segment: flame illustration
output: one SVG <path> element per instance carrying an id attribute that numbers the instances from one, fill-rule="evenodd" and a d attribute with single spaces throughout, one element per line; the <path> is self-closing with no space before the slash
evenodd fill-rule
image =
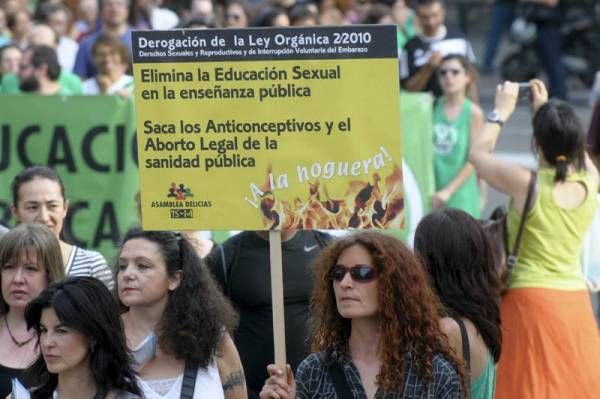
<path id="1" fill-rule="evenodd" d="M 356 229 L 402 227 L 404 216 L 404 200 L 402 188 L 402 169 L 395 164 L 392 173 L 384 179 L 382 188 L 382 179 L 378 173 L 373 174 L 371 182 L 355 181 L 349 182 L 344 198 L 332 198 L 327 191 L 327 187 L 318 180 L 309 182 L 308 193 L 306 200 L 296 197 L 291 202 L 278 199 L 269 188 L 268 177 L 262 187 L 264 194 L 261 198 L 259 207 L 265 228 L 272 229 L 335 229 L 358 228 Z M 271 165 L 267 171 L 267 177 L 271 172 Z"/>

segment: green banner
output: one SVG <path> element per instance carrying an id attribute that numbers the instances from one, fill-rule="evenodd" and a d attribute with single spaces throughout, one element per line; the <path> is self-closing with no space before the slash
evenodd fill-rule
<path id="1" fill-rule="evenodd" d="M 412 243 L 415 230 L 421 218 L 431 210 L 431 197 L 434 192 L 434 186 L 432 140 L 432 106 L 433 100 L 431 95 L 423 93 L 417 93 L 401 92 L 400 101 L 402 141 L 402 155 L 403 163 L 402 167 L 405 204 L 405 214 L 404 227 L 400 230 L 388 230 L 391 234 L 406 242 Z"/>
<path id="2" fill-rule="evenodd" d="M 0 223 L 9 226 L 15 225 L 10 210 L 11 198 L 10 183 L 15 175 L 27 166 L 36 165 L 47 165 L 54 168 L 63 180 L 70 207 L 63 229 L 64 241 L 100 251 L 112 264 L 116 246 L 123 233 L 131 226 L 138 223 L 138 215 L 135 198 L 139 188 L 133 103 L 116 96 L 95 96 L 45 97 L 33 95 L 0 96 Z"/>

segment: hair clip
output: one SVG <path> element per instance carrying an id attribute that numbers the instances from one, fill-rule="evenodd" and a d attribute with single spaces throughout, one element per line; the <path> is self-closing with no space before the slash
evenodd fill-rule
<path id="1" fill-rule="evenodd" d="M 556 155 L 555 161 L 558 162 L 567 162 L 567 160 L 566 156 L 562 155 L 558 155 L 557 157 Z"/>

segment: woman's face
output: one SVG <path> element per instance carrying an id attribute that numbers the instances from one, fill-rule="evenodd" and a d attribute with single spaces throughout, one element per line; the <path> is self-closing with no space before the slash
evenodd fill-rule
<path id="1" fill-rule="evenodd" d="M 109 46 L 99 45 L 95 50 L 93 56 L 93 61 L 97 69 L 99 74 L 104 75 L 110 75 L 117 71 L 124 74 L 126 68 L 120 54 L 118 50 Z"/>
<path id="2" fill-rule="evenodd" d="M 22 184 L 18 191 L 18 196 L 17 203 L 12 208 L 13 215 L 18 223 L 37 222 L 48 226 L 58 238 L 62 229 L 64 220 L 67 214 L 68 207 L 68 203 L 63 197 L 59 183 L 45 178 L 37 177 L 32 180 Z"/>
<path id="3" fill-rule="evenodd" d="M 59 374 L 75 370 L 80 367 L 89 367 L 90 341 L 87 336 L 80 332 L 62 324 L 56 314 L 54 309 L 50 307 L 42 310 L 40 322 L 40 333 L 39 340 L 41 349 L 48 371 L 54 374 Z"/>
<path id="4" fill-rule="evenodd" d="M 443 62 L 438 69 L 438 75 L 442 91 L 446 94 L 464 93 L 468 84 L 470 83 L 470 77 L 460 61 L 456 59 L 451 59 Z"/>
<path id="5" fill-rule="evenodd" d="M 367 281 L 356 281 L 351 278 L 351 274 L 347 272 L 340 281 L 333 280 L 333 287 L 338 311 L 342 317 L 350 319 L 369 318 L 376 316 L 378 312 L 377 278 Z M 365 266 L 374 267 L 372 259 L 368 251 L 362 245 L 354 245 L 342 251 L 338 259 L 337 264 L 347 269 L 357 266 Z"/>
<path id="6" fill-rule="evenodd" d="M 1 266 L 0 275 L 2 296 L 7 305 L 11 308 L 19 308 L 24 309 L 28 302 L 38 296 L 47 286 L 48 277 L 46 269 L 40 262 L 37 251 L 32 248 L 28 248 L 21 251 L 18 256 Z"/>
<path id="7" fill-rule="evenodd" d="M 167 273 L 167 267 L 158 244 L 143 238 L 136 238 L 127 241 L 123 246 L 119 257 L 117 282 L 119 299 L 126 307 L 145 307 L 159 304 L 166 305 L 169 292 L 174 290 L 179 286 L 180 278 L 179 271 L 173 276 L 169 277 Z"/>
<path id="8" fill-rule="evenodd" d="M 225 17 L 225 26 L 235 28 L 243 28 L 248 26 L 248 19 L 244 10 L 240 4 L 236 3 L 232 3 L 227 7 Z"/>

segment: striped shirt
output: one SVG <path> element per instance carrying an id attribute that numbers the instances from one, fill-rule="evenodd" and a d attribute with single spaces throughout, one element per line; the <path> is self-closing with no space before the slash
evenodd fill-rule
<path id="1" fill-rule="evenodd" d="M 104 257 L 98 252 L 73 246 L 73 248 L 69 256 L 66 267 L 66 274 L 69 276 L 91 276 L 100 280 L 112 291 L 114 284 L 113 275 Z"/>
<path id="2" fill-rule="evenodd" d="M 427 385 L 416 372 L 412 355 L 406 354 L 405 360 L 403 392 L 389 392 L 384 396 L 381 390 L 376 391 L 375 399 L 458 399 L 463 397 L 461 391 L 461 383 L 456 370 L 452 364 L 440 355 L 435 355 L 433 359 L 433 381 Z M 320 352 L 309 355 L 298 367 L 295 377 L 297 388 L 297 398 L 304 399 L 342 399 L 337 397 L 335 387 L 327 366 L 323 360 L 326 353 Z M 367 399 L 358 370 L 350 358 L 346 357 L 342 361 L 342 369 L 352 395 L 354 399 Z"/>

